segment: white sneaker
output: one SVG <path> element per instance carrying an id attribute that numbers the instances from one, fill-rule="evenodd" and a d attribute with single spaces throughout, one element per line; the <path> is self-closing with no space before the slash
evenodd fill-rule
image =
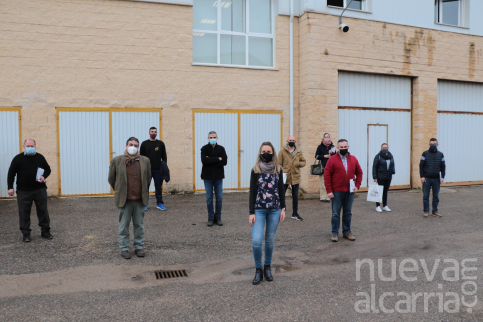
<path id="1" fill-rule="evenodd" d="M 389 206 L 386 206 L 382 209 L 385 211 L 391 212 L 390 211 L 392 210 L 387 207 Z"/>
<path id="2" fill-rule="evenodd" d="M 381 208 L 380 207 L 379 205 L 377 208 L 376 206 L 376 211 L 378 212 L 382 212 Z"/>

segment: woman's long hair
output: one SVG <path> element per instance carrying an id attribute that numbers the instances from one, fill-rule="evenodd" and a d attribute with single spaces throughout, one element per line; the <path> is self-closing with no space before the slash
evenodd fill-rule
<path id="1" fill-rule="evenodd" d="M 274 173 L 278 175 L 280 172 L 280 166 L 278 162 L 278 159 L 276 151 L 272 143 L 267 141 L 268 142 L 263 142 L 260 147 L 259 150 L 256 161 L 254 168 L 253 166 L 253 171 L 258 174 L 262 172 L 261 171 L 259 164 L 260 162 L 264 162 L 261 159 L 261 155 L 262 147 L 265 146 L 270 146 L 272 150 L 273 154 L 272 160 L 274 163 Z"/>

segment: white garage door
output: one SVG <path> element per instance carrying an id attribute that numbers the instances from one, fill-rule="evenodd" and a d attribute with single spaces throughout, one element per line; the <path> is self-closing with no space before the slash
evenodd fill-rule
<path id="1" fill-rule="evenodd" d="M 340 72 L 339 78 L 338 140 L 342 138 L 349 140 L 349 151 L 358 159 L 364 173 L 361 187 L 367 187 L 369 182 L 373 182 L 372 173 L 372 164 L 375 156 L 380 150 L 381 143 L 388 143 L 390 152 L 394 155 L 396 171 L 390 186 L 408 187 L 410 183 L 411 129 L 411 79 L 403 77 Z"/>
<path id="2" fill-rule="evenodd" d="M 232 113 L 213 113 L 213 111 L 203 111 L 199 110 L 195 111 L 194 156 L 195 171 L 194 186 L 194 190 L 204 190 L 204 184 L 200 177 L 202 168 L 200 148 L 208 143 L 208 134 L 211 130 L 217 132 L 219 144 L 225 148 L 228 158 L 228 163 L 225 169 L 225 178 L 223 184 L 223 189 L 245 189 L 249 188 L 251 170 L 254 165 L 261 143 L 265 141 L 271 141 L 278 153 L 281 146 L 281 132 L 282 116 L 281 112 L 261 112 L 235 111 Z"/>
<path id="3" fill-rule="evenodd" d="M 12 159 L 21 152 L 20 145 L 20 129 L 19 125 L 20 115 L 20 109 L 14 108 L 0 108 L 0 136 L 2 139 L 2 143 L 0 146 L 0 179 L 2 183 L 0 186 L 0 198 L 5 198 L 9 197 L 8 194 L 7 180 L 8 172 Z M 16 190 L 16 179 L 15 177 L 14 186 L 14 190 Z"/>
<path id="4" fill-rule="evenodd" d="M 483 180 L 483 169 L 475 165 L 474 160 L 480 160 L 483 156 L 483 143 L 480 139 L 483 135 L 483 84 L 477 83 L 446 81 L 440 80 L 438 83 L 438 136 L 439 150 L 444 153 L 446 165 L 446 182 L 466 182 L 479 181 Z M 466 158 L 461 156 L 470 153 L 472 158 Z M 468 150 L 468 145 L 471 150 Z"/>
<path id="5" fill-rule="evenodd" d="M 63 196 L 74 195 L 97 195 L 112 194 L 111 189 L 107 179 L 111 157 L 115 157 L 124 153 L 126 140 L 132 136 L 137 137 L 140 142 L 149 138 L 149 129 L 152 125 L 158 128 L 158 133 L 161 133 L 160 120 L 160 110 L 152 109 L 153 112 L 128 109 L 121 111 L 117 109 L 70 111 L 66 109 L 59 109 L 59 114 L 60 178 L 60 189 L 59 194 Z M 152 184 L 149 190 L 154 191 Z M 112 133 L 108 132 L 112 129 Z"/>

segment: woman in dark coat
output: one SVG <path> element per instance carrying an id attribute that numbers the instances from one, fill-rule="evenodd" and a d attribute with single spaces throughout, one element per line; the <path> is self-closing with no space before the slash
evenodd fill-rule
<path id="1" fill-rule="evenodd" d="M 315 158 L 321 161 L 324 168 L 328 160 L 331 156 L 335 154 L 335 148 L 331 140 L 329 133 L 324 133 L 324 138 L 321 143 L 317 148 Z M 327 194 L 324 182 L 324 176 L 320 174 L 320 201 L 325 202 L 330 202 L 330 200 L 327 196 Z"/>
<path id="2" fill-rule="evenodd" d="M 383 194 L 383 207 L 381 211 L 380 203 L 376 203 L 376 212 L 388 211 L 392 211 L 387 207 L 387 195 L 390 185 L 392 179 L 392 175 L 395 174 L 395 165 L 393 156 L 388 150 L 388 146 L 385 142 L 381 146 L 381 151 L 375 156 L 373 164 L 373 178 L 375 182 L 379 185 L 384 187 Z"/>

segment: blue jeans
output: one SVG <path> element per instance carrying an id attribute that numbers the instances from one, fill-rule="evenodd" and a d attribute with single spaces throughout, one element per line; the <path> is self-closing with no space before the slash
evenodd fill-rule
<path id="1" fill-rule="evenodd" d="M 151 170 L 151 178 L 154 179 L 155 192 L 156 200 L 157 204 L 164 204 L 162 196 L 162 185 L 163 181 L 161 179 L 161 170 Z M 148 184 L 148 192 L 149 190 L 149 185 L 150 187 L 151 179 Z"/>
<path id="2" fill-rule="evenodd" d="M 340 222 L 340 214 L 342 208 L 343 210 L 342 222 L 343 226 L 343 233 L 351 231 L 351 219 L 352 215 L 351 211 L 354 198 L 354 193 L 346 192 L 334 192 L 334 198 L 331 199 L 332 211 L 332 217 L 331 221 L 332 227 L 332 234 L 339 234 Z"/>
<path id="3" fill-rule="evenodd" d="M 255 222 L 252 227 L 252 246 L 255 264 L 255 267 L 260 269 L 263 268 L 262 263 L 262 244 L 265 224 L 266 222 L 265 241 L 265 258 L 264 265 L 270 266 L 271 263 L 274 245 L 275 234 L 279 224 L 281 209 L 255 209 Z"/>
<path id="4" fill-rule="evenodd" d="M 439 197 L 440 185 L 441 182 L 439 178 L 437 179 L 431 179 L 427 178 L 424 180 L 426 180 L 424 184 L 423 185 L 423 201 L 424 211 L 425 213 L 429 213 L 429 197 L 431 188 L 432 186 L 433 192 L 432 209 L 432 213 L 438 212 Z"/>
<path id="5" fill-rule="evenodd" d="M 209 219 L 217 219 L 221 218 L 222 203 L 223 189 L 223 179 L 216 180 L 204 180 L 204 183 L 206 192 L 206 196 L 208 215 Z M 215 191 L 216 203 L 216 210 L 214 213 L 213 204 L 213 190 Z"/>
<path id="6" fill-rule="evenodd" d="M 294 215 L 298 214 L 298 200 L 299 184 L 295 184 L 297 185 L 291 185 L 292 187 L 292 193 L 293 207 L 292 214 Z M 284 185 L 285 190 L 285 194 L 287 190 L 289 185 L 287 184 Z"/>

